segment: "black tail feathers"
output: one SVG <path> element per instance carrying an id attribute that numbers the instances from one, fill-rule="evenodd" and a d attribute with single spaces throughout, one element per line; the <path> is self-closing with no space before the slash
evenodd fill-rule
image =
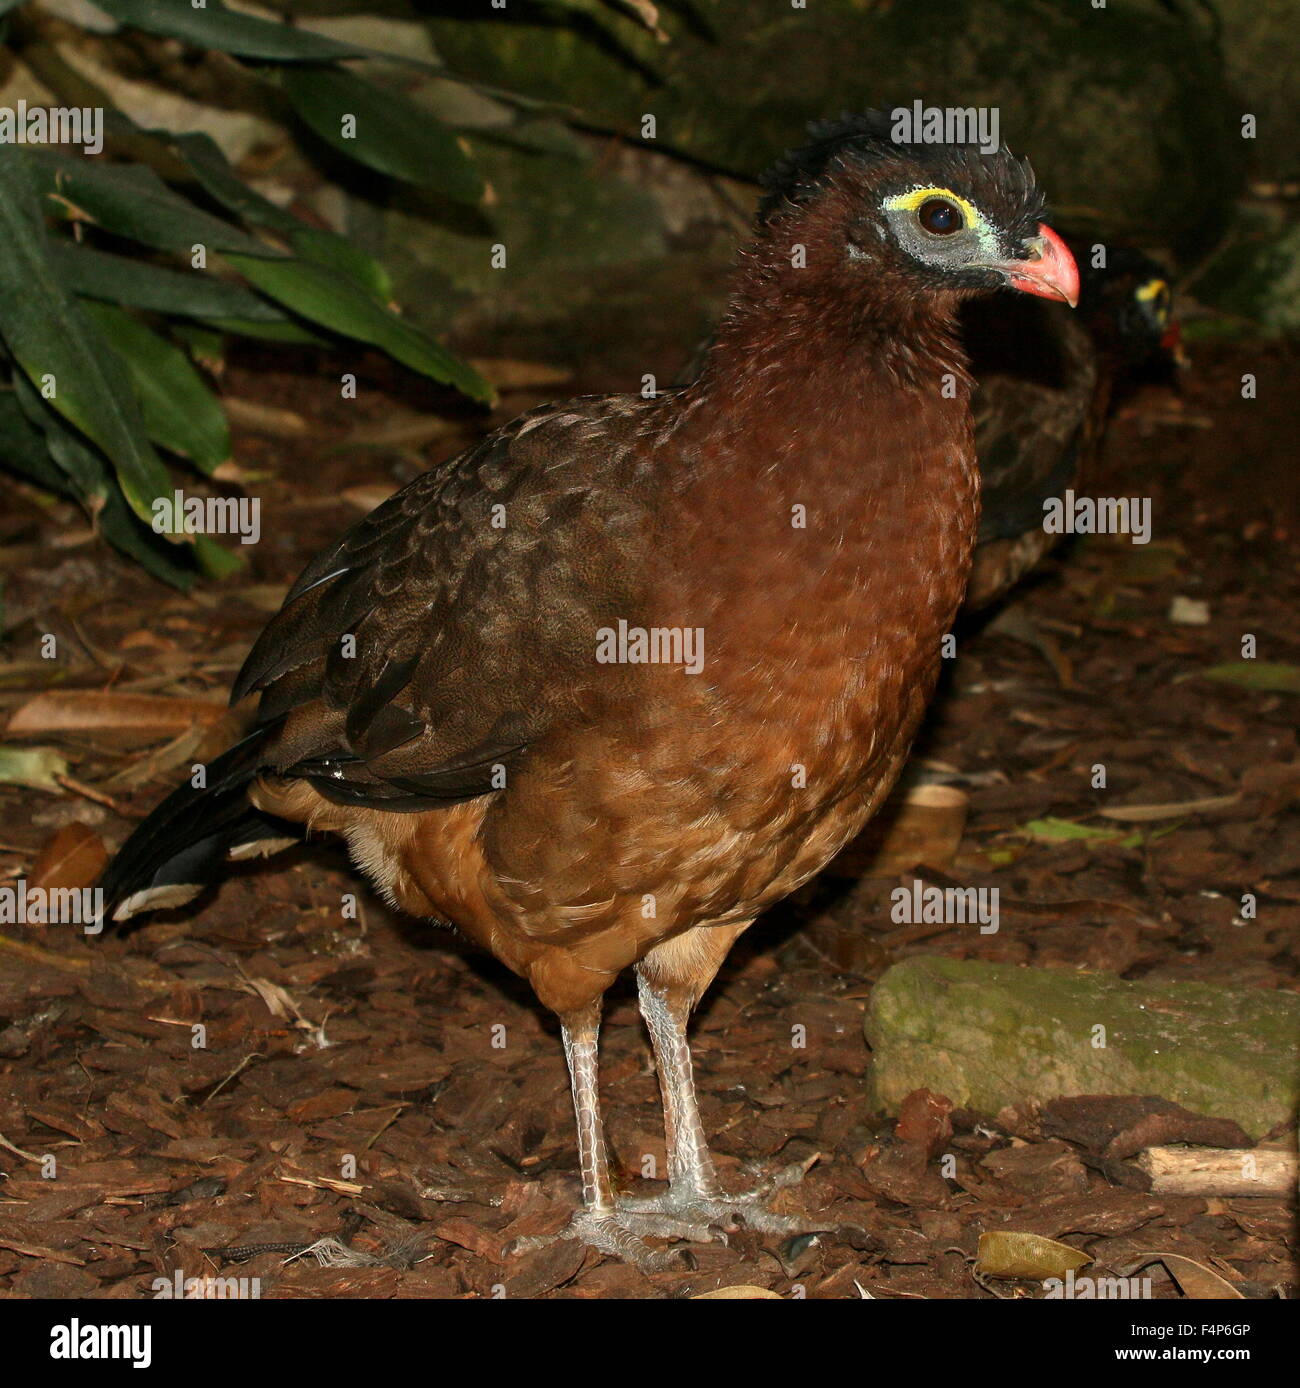
<path id="1" fill-rule="evenodd" d="M 173 792 L 136 828 L 106 868 L 98 885 L 103 889 L 106 922 L 123 921 L 140 912 L 182 905 L 219 877 L 226 861 L 270 851 L 302 836 L 300 827 L 259 812 L 246 798 L 249 785 L 266 764 L 262 752 L 279 721 L 262 725 L 207 766 L 204 785 L 186 783 Z"/>

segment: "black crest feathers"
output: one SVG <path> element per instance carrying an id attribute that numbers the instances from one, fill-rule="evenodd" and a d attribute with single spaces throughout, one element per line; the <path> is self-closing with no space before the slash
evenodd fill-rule
<path id="1" fill-rule="evenodd" d="M 847 164 L 886 162 L 911 165 L 918 174 L 939 182 L 959 182 L 984 199 L 990 212 L 1004 215 L 1008 223 L 1021 222 L 1032 225 L 1046 216 L 1045 202 L 1028 161 L 1014 158 L 1004 145 L 993 154 L 984 154 L 975 144 L 900 143 L 893 138 L 894 108 L 842 115 L 838 120 L 811 123 L 807 128 L 808 142 L 782 155 L 759 180 L 765 191 L 758 208 L 757 223 L 762 229 L 786 207 L 801 205 L 816 197 Z"/>

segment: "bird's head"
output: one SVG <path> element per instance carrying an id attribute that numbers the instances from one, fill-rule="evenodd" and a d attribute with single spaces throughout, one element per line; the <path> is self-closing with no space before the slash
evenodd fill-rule
<path id="1" fill-rule="evenodd" d="M 807 267 L 851 295 L 854 276 L 872 298 L 956 298 L 1005 287 L 1075 305 L 1080 281 L 1074 258 L 1061 239 L 1044 221 L 1045 202 L 1027 162 L 1017 160 L 1003 147 L 989 154 L 972 144 L 895 143 L 891 136 L 891 118 L 875 112 L 810 127 L 811 143 L 786 155 L 763 179 L 767 193 L 760 206 L 759 227 L 769 245 L 804 244 Z"/>
<path id="2" fill-rule="evenodd" d="M 1121 314 L 1124 333 L 1149 348 L 1161 346 L 1175 320 L 1172 315 L 1172 289 L 1163 274 L 1157 273 L 1144 277 L 1133 285 L 1128 302 Z"/>
<path id="3" fill-rule="evenodd" d="M 1124 363 L 1134 366 L 1150 363 L 1170 367 L 1184 364 L 1179 323 L 1174 314 L 1173 293 L 1167 272 L 1146 254 L 1132 247 L 1108 246 L 1104 265 L 1094 266 L 1088 252 L 1081 253 L 1083 269 L 1081 307 L 1097 340 Z"/>

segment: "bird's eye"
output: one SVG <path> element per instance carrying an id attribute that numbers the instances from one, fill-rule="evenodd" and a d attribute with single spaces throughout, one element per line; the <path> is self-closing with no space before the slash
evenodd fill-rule
<path id="1" fill-rule="evenodd" d="M 918 212 L 918 219 L 925 230 L 933 234 L 942 235 L 949 235 L 962 229 L 964 223 L 961 211 L 951 203 L 943 199 L 933 198 L 923 203 Z"/>

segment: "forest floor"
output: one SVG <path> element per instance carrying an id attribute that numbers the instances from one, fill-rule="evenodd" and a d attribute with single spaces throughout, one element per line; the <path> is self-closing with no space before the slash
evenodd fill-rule
<path id="1" fill-rule="evenodd" d="M 573 1124 L 557 1027 L 521 982 L 444 930 L 398 917 L 356 875 L 339 845 L 323 841 L 238 870 L 192 908 L 154 917 L 126 936 L 87 937 L 74 927 L 0 926 L 0 1295 L 147 1297 L 156 1277 L 256 1276 L 264 1297 L 667 1297 L 744 1283 L 811 1297 L 977 1297 L 1042 1294 L 1031 1286 L 974 1278 L 980 1233 L 1010 1228 L 1066 1241 L 1114 1274 L 1151 1249 L 1191 1258 L 1255 1298 L 1296 1293 L 1294 1210 L 1288 1201 L 1158 1196 L 1027 1111 L 953 1115 L 955 1174 L 892 1159 L 902 1138 L 868 1106 L 863 1021 L 873 983 L 890 964 L 920 954 L 1113 973 L 1128 979 L 1295 991 L 1300 984 L 1300 773 L 1296 688 L 1254 688 L 1205 676 L 1256 637 L 1259 662 L 1300 668 L 1300 473 L 1294 462 L 1293 350 L 1199 347 L 1180 391 L 1146 390 L 1125 401 L 1109 431 L 1102 492 L 1151 497 L 1155 536 L 1146 547 L 1102 538 L 1063 547 L 995 618 L 968 626 L 916 753 L 925 766 L 960 774 L 970 809 L 950 877 L 1003 891 L 1001 930 L 893 924 L 887 902 L 900 877 L 823 876 L 747 933 L 706 998 L 693 1028 L 702 1109 L 725 1179 L 739 1182 L 741 1164 L 819 1159 L 782 1202 L 825 1219 L 827 1233 L 785 1240 L 744 1233 L 692 1250 L 676 1270 L 648 1275 L 566 1241 L 517 1255 L 512 1240 L 561 1228 L 577 1195 Z M 230 365 L 225 390 L 244 401 L 235 455 L 262 503 L 262 536 L 243 575 L 185 596 L 159 586 L 100 544 L 71 513 L 3 481 L 0 716 L 27 707 L 25 744 L 52 746 L 69 764 L 59 791 L 0 785 L 0 880 L 84 885 L 138 816 L 236 731 L 224 694 L 250 643 L 305 560 L 403 479 L 482 434 L 484 418 L 421 414 L 374 362 L 359 402 L 330 398 L 340 371 L 247 361 Z M 613 1161 L 623 1185 L 665 1166 L 658 1089 L 630 989 L 610 995 L 601 1081 Z M 566 383 L 517 363 L 498 420 L 547 398 L 611 385 L 597 373 Z M 1150 820 L 1112 821 L 1101 812 L 1119 806 L 1182 806 Z M 138 712 L 90 697 L 105 690 L 169 701 Z M 1099 832 L 1067 839 L 1041 827 L 1064 819 Z M 1154 1295 L 1181 1294 L 1162 1266 L 1152 1267 Z M 1258 400 L 1240 401 L 1241 372 L 1258 374 Z M 59 690 L 64 728 L 35 699 Z M 328 1237 L 343 1247 L 326 1261 L 304 1250 Z M 1244 892 L 1257 897 L 1257 919 L 1240 920 Z M 43 635 L 56 636 L 58 659 L 41 660 Z M 1095 763 L 1106 764 L 1108 789 L 1091 788 Z"/>

